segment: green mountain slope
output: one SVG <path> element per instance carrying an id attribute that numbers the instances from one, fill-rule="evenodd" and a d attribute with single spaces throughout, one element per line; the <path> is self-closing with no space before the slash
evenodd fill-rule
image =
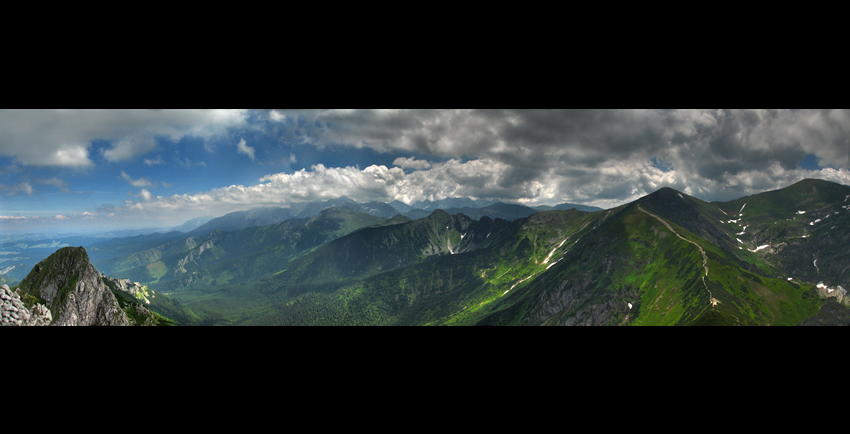
<path id="1" fill-rule="evenodd" d="M 216 257 L 212 253 L 193 252 L 193 259 L 182 264 L 185 271 L 174 295 L 212 323 L 246 325 L 732 325 L 837 324 L 850 317 L 845 288 L 850 288 L 850 219 L 850 187 L 816 180 L 805 180 L 787 188 L 726 202 L 707 202 L 665 187 L 632 203 L 613 209 L 588 213 L 576 210 L 539 212 L 512 222 L 483 216 L 477 221 L 463 214 L 453 215 L 440 210 L 413 222 L 401 216 L 368 224 L 351 214 L 352 222 L 336 226 L 324 218 L 283 230 L 269 228 L 240 233 L 239 240 L 247 246 L 263 244 L 248 240 L 265 239 L 265 247 L 235 257 Z M 224 233 L 213 243 L 229 256 L 239 249 L 223 241 Z"/>
<path id="2" fill-rule="evenodd" d="M 327 242 L 361 228 L 385 222 L 387 219 L 340 208 L 329 208 L 309 219 L 294 219 L 267 226 L 253 227 L 231 232 L 215 231 L 203 237 L 190 237 L 168 242 L 159 246 L 123 257 L 102 261 L 95 264 L 106 273 L 145 283 L 161 291 L 168 293 L 192 286 L 225 285 L 232 281 L 243 282 L 286 270 L 289 260 Z"/>
<path id="3" fill-rule="evenodd" d="M 816 283 L 821 280 L 829 287 L 850 287 L 850 267 L 845 263 L 850 254 L 850 187 L 820 180 L 806 179 L 783 189 L 762 193 L 727 202 L 705 202 L 668 189 L 663 189 L 651 195 L 656 199 L 645 204 L 646 209 L 684 228 L 717 246 L 744 263 L 742 267 L 752 272 L 768 277 Z"/>
<path id="4" fill-rule="evenodd" d="M 385 271 L 418 263 L 430 256 L 447 254 L 453 255 L 473 250 L 492 244 L 511 223 L 505 221 L 486 218 L 476 221 L 462 214 L 453 216 L 441 210 L 436 210 L 427 218 L 395 225 L 363 229 L 318 248 L 313 252 L 292 262 L 288 270 L 276 277 L 275 283 L 282 285 L 296 285 L 308 282 L 337 281 L 363 277 Z"/>
<path id="5" fill-rule="evenodd" d="M 464 215 L 453 221 L 441 211 L 390 233 L 373 228 L 339 239 L 292 263 L 290 270 L 260 285 L 229 289 L 235 298 L 246 297 L 271 308 L 250 316 L 245 308 L 235 323 L 302 325 L 338 324 L 407 325 L 796 325 L 826 315 L 819 323 L 840 319 L 849 301 L 844 298 L 848 268 L 837 259 L 848 257 L 846 213 L 850 204 L 850 187 L 808 180 L 785 189 L 725 203 L 709 203 L 666 188 L 617 209 L 592 213 L 554 211 L 535 214 L 506 226 L 497 236 L 462 252 L 459 236 L 464 233 Z M 805 205 L 813 216 L 804 218 L 793 208 Z M 816 251 L 820 262 L 799 259 Z M 423 247 L 432 249 L 433 255 L 423 254 Z M 827 304 L 831 313 L 819 312 Z M 790 281 L 788 273 L 799 268 Z"/>
<path id="6" fill-rule="evenodd" d="M 650 197 L 640 203 L 634 203 L 624 208 L 590 237 L 586 237 L 552 270 L 500 304 L 497 311 L 480 320 L 480 324 L 555 325 L 794 325 L 816 314 L 823 302 L 810 287 L 805 287 L 779 279 L 768 279 L 746 270 L 738 259 L 687 230 L 646 210 L 642 206 L 659 205 Z"/>
<path id="7" fill-rule="evenodd" d="M 395 227 L 360 231 L 333 242 L 298 260 L 320 271 L 335 259 L 354 266 L 335 267 L 336 275 L 330 276 L 300 270 L 252 284 L 229 287 L 201 295 L 188 305 L 233 316 L 235 324 L 262 324 L 293 325 L 346 324 L 371 325 L 384 324 L 469 323 L 481 306 L 498 299 L 522 282 L 543 272 L 557 262 L 575 241 L 609 214 L 605 212 L 592 215 L 573 210 L 542 213 L 514 222 L 483 220 L 475 222 L 464 216 L 450 216 L 438 210 L 428 218 Z M 385 264 L 391 268 L 400 260 L 410 260 L 412 265 L 395 267 L 389 271 L 377 269 Z M 357 246 L 370 246 L 369 240 L 376 248 L 372 251 L 358 251 Z M 456 241 L 452 241 L 451 231 L 457 231 Z M 266 310 L 257 306 L 272 306 Z"/>

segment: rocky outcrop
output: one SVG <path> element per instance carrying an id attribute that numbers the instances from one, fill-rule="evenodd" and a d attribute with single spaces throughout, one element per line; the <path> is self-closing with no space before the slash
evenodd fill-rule
<path id="1" fill-rule="evenodd" d="M 188 263 L 195 263 L 195 259 L 196 257 L 194 252 L 190 251 L 185 257 L 179 260 L 174 270 L 174 275 L 182 274 L 186 274 L 188 272 L 185 267 Z M 209 240 L 201 244 L 198 248 L 197 257 L 199 258 L 204 251 L 211 249 L 214 245 L 213 240 Z M 192 249 L 197 244 L 194 244 L 194 239 L 189 239 L 193 240 L 193 244 Z M 187 246 L 190 244 L 188 239 L 187 241 Z"/>
<path id="2" fill-rule="evenodd" d="M 52 314 L 43 304 L 35 304 L 31 310 L 26 307 L 19 294 L 10 290 L 10 288 L 5 284 L 0 287 L 0 326 L 44 326 L 49 325 L 52 320 Z"/>
<path id="3" fill-rule="evenodd" d="M 847 290 L 840 285 L 836 287 L 832 287 L 825 285 L 823 280 L 816 285 L 816 291 L 821 298 L 835 298 L 838 303 L 850 308 L 850 298 L 847 297 Z"/>
<path id="4" fill-rule="evenodd" d="M 137 303 L 130 303 L 135 310 L 131 311 L 132 321 L 128 316 L 116 296 L 104 281 L 104 277 L 90 263 L 86 251 L 81 247 L 67 247 L 59 250 L 35 266 L 28 276 L 21 283 L 19 289 L 22 295 L 38 301 L 48 309 L 53 318 L 52 325 L 127 325 L 144 323 L 145 314 L 150 317 L 150 311 Z"/>
<path id="5" fill-rule="evenodd" d="M 141 284 L 138 282 L 133 282 L 129 279 L 118 279 L 107 276 L 101 273 L 101 277 L 106 285 L 113 291 L 120 291 L 131 296 L 140 302 L 150 305 L 150 299 L 154 298 L 155 294 L 145 285 Z"/>

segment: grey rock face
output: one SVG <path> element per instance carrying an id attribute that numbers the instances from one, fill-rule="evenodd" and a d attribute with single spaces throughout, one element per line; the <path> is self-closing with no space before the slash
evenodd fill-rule
<path id="1" fill-rule="evenodd" d="M 43 304 L 36 304 L 31 311 L 26 308 L 19 294 L 10 290 L 11 289 L 5 284 L 0 287 L 0 326 L 44 326 L 49 325 L 52 320 L 52 314 Z"/>
<path id="2" fill-rule="evenodd" d="M 105 286 L 99 278 L 93 280 L 89 279 L 78 281 L 61 306 L 54 325 L 129 325 L 129 321 L 112 293 Z"/>
<path id="3" fill-rule="evenodd" d="M 101 278 L 106 285 L 112 290 L 116 291 L 120 291 L 130 295 L 140 302 L 143 302 L 149 305 L 151 298 L 155 298 L 153 292 L 145 285 L 126 279 L 118 279 L 101 274 Z"/>

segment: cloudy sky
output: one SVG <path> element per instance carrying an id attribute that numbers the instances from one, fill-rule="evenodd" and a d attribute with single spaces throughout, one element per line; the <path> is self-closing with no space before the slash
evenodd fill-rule
<path id="1" fill-rule="evenodd" d="M 534 205 L 569 202 L 606 208 L 617 206 L 667 186 L 705 200 L 727 200 L 782 187 L 813 177 L 850 185 L 850 110 L 345 110 L 341 109 L 209 110 L 0 110 L 0 231 L 64 231 L 173 226 L 200 215 L 218 215 L 260 206 L 285 206 L 291 202 L 328 199 L 344 195 L 358 201 L 412 202 L 462 196 Z"/>

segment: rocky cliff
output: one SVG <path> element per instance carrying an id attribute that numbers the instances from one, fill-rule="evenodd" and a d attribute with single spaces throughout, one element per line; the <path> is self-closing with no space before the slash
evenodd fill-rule
<path id="1" fill-rule="evenodd" d="M 24 303 L 29 302 L 38 310 L 40 305 L 48 310 L 52 318 L 49 325 L 149 325 L 155 323 L 154 314 L 134 298 L 114 293 L 107 284 L 104 279 L 108 279 L 96 270 L 91 264 L 85 250 L 81 247 L 68 247 L 59 250 L 36 265 L 30 273 L 21 283 L 18 290 Z"/>
<path id="2" fill-rule="evenodd" d="M 43 304 L 35 304 L 31 310 L 26 307 L 19 293 L 11 291 L 7 284 L 0 286 L 0 326 L 44 326 L 49 325 L 52 320 L 52 314 Z"/>

